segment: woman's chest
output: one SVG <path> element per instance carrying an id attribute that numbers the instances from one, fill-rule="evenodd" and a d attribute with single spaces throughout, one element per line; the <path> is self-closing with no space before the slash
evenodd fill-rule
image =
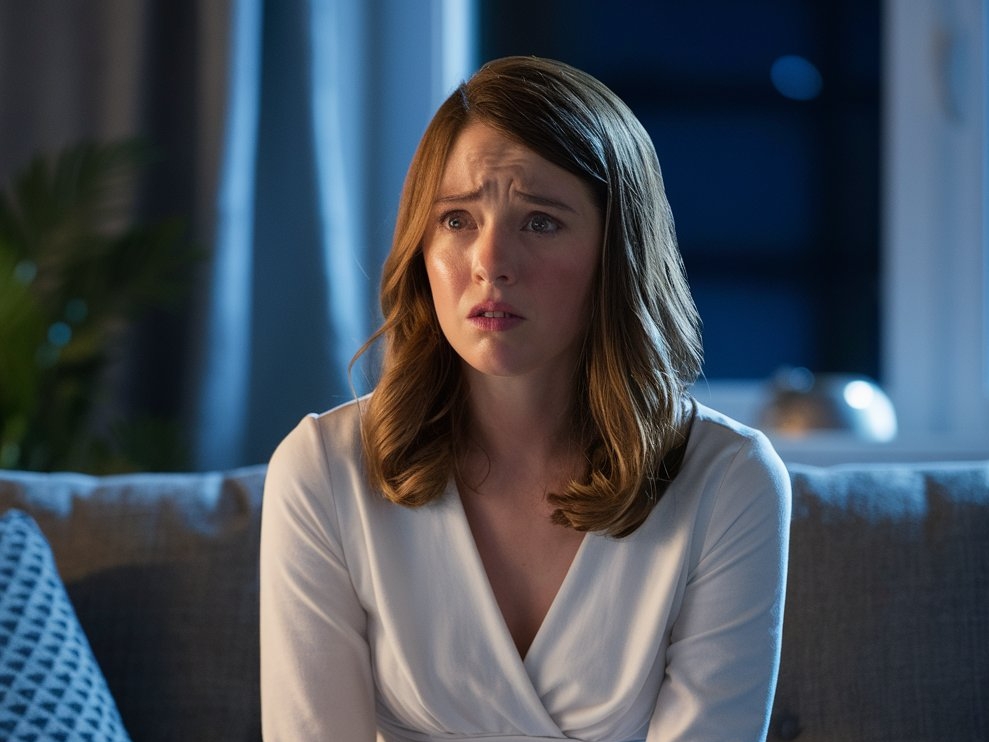
<path id="1" fill-rule="evenodd" d="M 548 508 L 536 506 L 526 508 L 524 503 L 506 503 L 469 495 L 462 500 L 465 515 L 486 579 L 520 656 L 525 657 L 562 585 L 570 571 L 585 535 L 552 523 Z"/>
<path id="2" fill-rule="evenodd" d="M 502 571 L 486 568 L 483 539 L 475 539 L 462 507 L 448 505 L 429 511 L 396 510 L 397 518 L 367 529 L 348 555 L 354 582 L 368 615 L 368 637 L 381 715 L 409 729 L 553 736 L 563 730 L 579 739 L 596 739 L 620 729 L 631 740 L 648 722 L 665 668 L 665 651 L 685 582 L 687 545 L 674 525 L 618 541 L 590 533 L 555 562 L 557 573 L 545 591 L 511 578 L 517 563 Z M 498 592 L 531 591 L 541 596 L 538 611 L 529 615 L 529 645 L 523 660 L 512 624 L 512 599 L 499 601 Z M 529 551 L 526 558 L 553 558 L 552 554 Z M 512 546 L 510 539 L 494 544 L 496 552 Z"/>

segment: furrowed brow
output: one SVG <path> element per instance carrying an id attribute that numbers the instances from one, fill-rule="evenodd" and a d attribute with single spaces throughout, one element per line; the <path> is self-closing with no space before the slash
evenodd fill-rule
<path id="1" fill-rule="evenodd" d="M 569 205 L 563 202 L 536 194 L 528 193 L 519 191 L 518 194 L 521 199 L 531 204 L 555 208 L 573 213 L 577 213 L 575 209 Z"/>
<path id="2" fill-rule="evenodd" d="M 517 190 L 518 197 L 523 201 L 530 204 L 558 209 L 572 213 L 576 213 L 576 209 L 564 202 L 551 198 Z M 449 203 L 467 203 L 479 201 L 484 191 L 483 186 L 469 192 L 450 194 L 437 196 L 434 200 L 434 205 Z"/>
<path id="3" fill-rule="evenodd" d="M 443 195 L 437 196 L 434 200 L 434 204 L 439 204 L 457 202 L 474 202 L 479 200 L 483 191 L 483 186 L 470 192 Z"/>

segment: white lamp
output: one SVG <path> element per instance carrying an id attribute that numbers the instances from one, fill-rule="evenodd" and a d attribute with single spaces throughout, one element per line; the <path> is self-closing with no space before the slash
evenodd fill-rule
<path id="1" fill-rule="evenodd" d="M 761 411 L 760 424 L 766 432 L 786 437 L 803 437 L 813 433 L 826 431 L 847 433 L 861 440 L 876 442 L 887 442 L 895 438 L 897 431 L 897 419 L 892 402 L 875 381 L 860 375 L 827 373 L 816 375 L 803 368 L 783 369 L 775 375 L 771 385 L 770 399 Z"/>

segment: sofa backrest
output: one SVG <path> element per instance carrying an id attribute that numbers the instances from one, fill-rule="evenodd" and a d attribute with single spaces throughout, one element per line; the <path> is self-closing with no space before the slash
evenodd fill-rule
<path id="1" fill-rule="evenodd" d="M 790 466 L 794 499 L 782 660 L 769 740 L 898 742 L 989 739 L 989 462 L 965 464 L 863 465 L 822 468 Z"/>

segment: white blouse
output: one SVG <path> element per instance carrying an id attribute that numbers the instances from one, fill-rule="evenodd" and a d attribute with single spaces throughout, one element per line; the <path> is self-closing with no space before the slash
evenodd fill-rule
<path id="1" fill-rule="evenodd" d="M 520 657 L 493 594 L 454 484 L 438 501 L 417 509 L 395 505 L 367 487 L 361 468 L 358 402 L 305 418 L 275 451 L 266 478 L 261 539 L 261 678 L 263 735 L 266 742 L 388 742 L 566 740 L 593 742 L 755 741 L 765 739 L 779 658 L 791 496 L 787 472 L 763 435 L 699 405 L 682 469 L 643 525 L 625 539 L 587 534 L 525 658 Z"/>

